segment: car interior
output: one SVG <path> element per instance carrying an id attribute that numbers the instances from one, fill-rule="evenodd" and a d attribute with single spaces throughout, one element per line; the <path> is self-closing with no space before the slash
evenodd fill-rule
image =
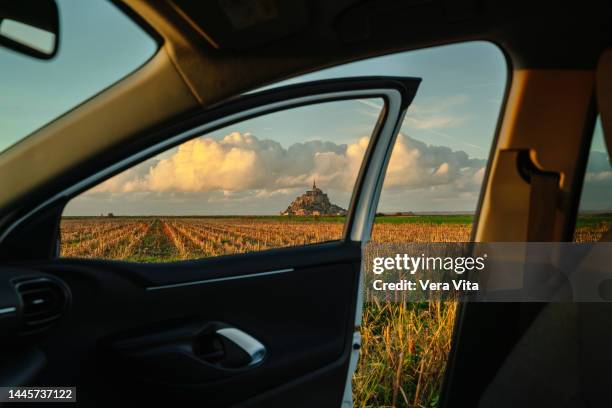
<path id="1" fill-rule="evenodd" d="M 158 48 L 152 57 L 132 73 L 28 136 L 0 155 L 0 342 L 0 385 L 77 385 L 80 404 L 103 407 L 114 401 L 175 403 L 182 406 L 339 406 L 347 402 L 347 385 L 359 346 L 361 247 L 368 239 L 385 170 L 400 121 L 418 91 L 420 80 L 407 71 L 405 77 L 368 77 L 318 81 L 247 93 L 282 80 L 368 57 L 473 40 L 487 40 L 499 46 L 507 58 L 509 77 L 471 236 L 474 242 L 572 242 L 589 148 L 598 114 L 608 149 L 612 149 L 612 10 L 610 2 L 576 3 L 474 0 L 376 1 L 372 0 L 308 1 L 254 0 L 254 11 L 244 12 L 246 1 L 117 0 L 112 3 L 154 38 Z M 347 223 L 341 241 L 208 259 L 157 264 L 58 258 L 58 227 L 63 208 L 78 193 L 136 163 L 201 131 L 288 107 L 360 97 L 381 97 L 385 102 L 353 191 Z M 610 381 L 610 308 L 607 303 L 461 303 L 439 407 L 563 406 L 568 407 L 610 406 L 612 399 L 606 388 Z M 28 10 L 33 22 L 56 31 L 52 9 L 37 5 Z M 21 14 L 0 4 L 0 19 Z M 31 51 L 32 58 L 50 58 L 51 54 Z M 5 41 L 0 44 L 23 50 L 21 45 Z M 52 299 L 39 307 L 35 299 Z"/>

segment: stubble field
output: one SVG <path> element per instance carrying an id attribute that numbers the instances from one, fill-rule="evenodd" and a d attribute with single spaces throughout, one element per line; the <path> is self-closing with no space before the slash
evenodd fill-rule
<path id="1" fill-rule="evenodd" d="M 172 261 L 249 252 L 335 240 L 341 237 L 344 219 L 337 217 L 320 218 L 298 217 L 70 217 L 62 219 L 61 232 L 61 255 L 65 257 L 97 258 L 151 262 Z M 354 404 L 358 407 L 437 407 L 440 387 L 448 354 L 450 350 L 456 307 L 455 302 L 387 303 L 372 302 L 364 307 L 361 356 L 353 384 Z M 464 242 L 469 240 L 473 217 L 463 215 L 427 216 L 379 217 L 373 230 L 372 240 L 376 242 Z M 608 217 L 588 216 L 579 219 L 575 237 L 576 241 L 596 241 L 608 228 Z"/>
<path id="2" fill-rule="evenodd" d="M 205 218 L 179 217 L 76 217 L 63 219 L 61 228 L 62 256 L 71 257 L 98 258 L 152 262 L 191 259 L 257 251 L 274 248 L 296 246 L 340 239 L 344 225 L 341 218 L 320 219 L 305 217 L 282 218 L 278 217 L 209 217 Z M 384 221 L 376 224 L 373 233 L 373 240 L 379 242 L 393 242 L 400 238 L 416 242 L 466 241 L 469 237 L 470 224 L 464 222 L 463 216 L 453 223 L 442 223 L 436 218 L 428 222 L 413 222 L 407 217 L 390 217 Z"/>

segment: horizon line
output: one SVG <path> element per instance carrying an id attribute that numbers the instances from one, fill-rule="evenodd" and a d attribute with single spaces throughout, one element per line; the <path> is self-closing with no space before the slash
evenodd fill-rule
<path id="1" fill-rule="evenodd" d="M 113 214 L 109 216 L 108 214 L 88 214 L 86 215 L 61 215 L 65 218 L 70 217 L 102 217 L 106 218 L 119 217 L 203 217 L 281 217 L 285 218 L 298 217 L 347 217 L 340 215 L 293 215 L 271 214 L 218 214 L 214 215 L 192 214 Z M 422 215 L 441 215 L 446 214 L 469 215 L 475 215 L 475 212 L 471 211 L 430 211 L 426 212 L 416 211 L 391 211 L 389 212 L 379 212 L 375 214 L 378 216 L 399 216 Z"/>

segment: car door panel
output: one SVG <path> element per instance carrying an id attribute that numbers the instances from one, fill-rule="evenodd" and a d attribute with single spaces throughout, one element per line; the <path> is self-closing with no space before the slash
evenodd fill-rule
<path id="1" fill-rule="evenodd" d="M 306 381 L 317 381 L 319 376 L 329 375 L 328 371 L 346 371 L 346 354 L 350 349 L 350 337 L 360 265 L 360 247 L 356 244 L 335 243 L 277 250 L 251 255 L 254 262 L 243 262 L 240 255 L 219 259 L 152 265 L 141 264 L 138 273 L 132 270 L 136 265 L 120 262 L 80 261 L 69 260 L 34 265 L 36 269 L 59 277 L 72 289 L 71 311 L 45 340 L 45 353 L 49 358 L 47 368 L 37 381 L 48 385 L 77 384 L 85 378 L 101 392 L 93 392 L 96 398 L 105 393 L 110 400 L 116 400 L 124 384 L 121 400 L 134 393 L 138 401 L 151 384 L 155 384 L 156 398 L 171 397 L 177 392 L 204 398 L 208 406 L 223 406 L 252 397 L 263 391 L 310 374 Z M 253 368 L 223 370 L 199 361 L 197 350 L 199 338 L 184 335 L 180 330 L 195 325 L 194 332 L 208 324 L 223 324 L 238 328 L 251 335 L 266 346 L 267 354 L 261 365 Z M 149 343 L 126 345 L 130 340 L 150 338 Z M 235 389 L 231 394 L 218 393 L 219 386 Z M 274 272 L 279 265 L 292 265 L 291 270 Z M 143 278 L 153 269 L 159 278 Z M 208 277 L 203 281 L 190 280 L 197 275 Z M 171 346 L 181 342 L 180 354 Z M 155 348 L 161 351 L 147 355 L 147 351 Z M 175 284 L 167 284 L 173 275 Z M 177 279 L 185 285 L 176 284 Z"/>

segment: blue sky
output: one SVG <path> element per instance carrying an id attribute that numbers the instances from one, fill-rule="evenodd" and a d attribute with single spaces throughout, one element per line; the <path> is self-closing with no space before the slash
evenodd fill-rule
<path id="1" fill-rule="evenodd" d="M 408 112 L 402 131 L 408 133 L 413 137 L 431 144 L 444 145 L 454 150 L 463 150 L 472 157 L 487 158 L 503 95 L 507 77 L 507 69 L 504 56 L 496 46 L 487 42 L 469 42 L 400 53 L 352 63 L 301 76 L 281 83 L 286 84 L 329 78 L 370 75 L 413 76 L 423 78 L 415 101 Z"/>

